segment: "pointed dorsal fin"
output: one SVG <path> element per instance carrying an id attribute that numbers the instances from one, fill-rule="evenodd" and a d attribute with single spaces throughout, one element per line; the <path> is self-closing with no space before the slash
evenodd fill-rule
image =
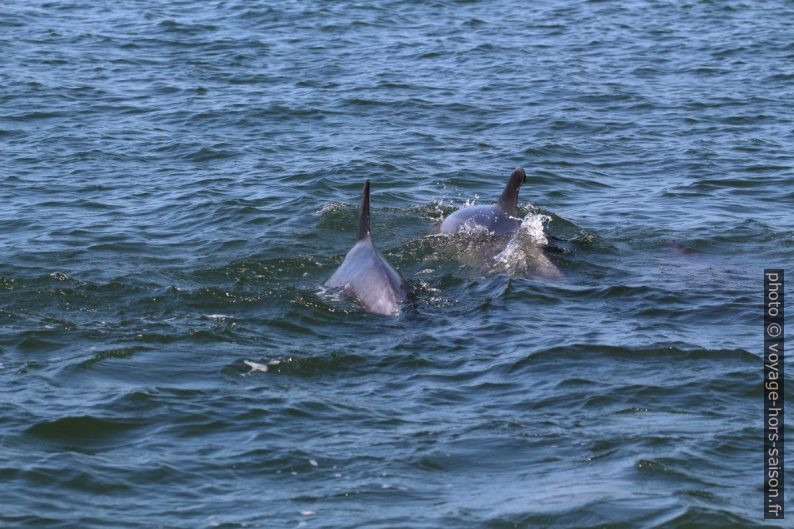
<path id="1" fill-rule="evenodd" d="M 370 236 L 370 183 L 368 179 L 364 184 L 362 194 L 358 224 L 358 233 L 357 240 L 360 240 Z"/>
<path id="2" fill-rule="evenodd" d="M 526 174 L 523 168 L 516 168 L 511 175 L 505 188 L 497 204 L 509 215 L 514 216 L 518 215 L 517 202 L 518 192 L 521 185 L 526 179 Z"/>

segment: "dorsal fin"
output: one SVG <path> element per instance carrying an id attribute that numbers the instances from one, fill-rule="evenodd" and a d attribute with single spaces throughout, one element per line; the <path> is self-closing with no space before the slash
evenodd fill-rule
<path id="1" fill-rule="evenodd" d="M 358 233 L 357 240 L 360 240 L 370 236 L 370 183 L 368 179 L 364 184 L 362 194 L 358 224 Z"/>
<path id="2" fill-rule="evenodd" d="M 516 168 L 511 175 L 505 188 L 497 204 L 509 215 L 514 216 L 518 216 L 517 202 L 518 192 L 521 185 L 526 179 L 526 174 L 523 168 Z"/>

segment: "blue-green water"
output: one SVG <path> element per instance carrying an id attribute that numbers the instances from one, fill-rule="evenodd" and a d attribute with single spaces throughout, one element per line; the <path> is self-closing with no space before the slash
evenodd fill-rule
<path id="1" fill-rule="evenodd" d="M 762 527 L 762 268 L 788 266 L 794 256 L 794 34 L 791 2 L 367 2 L 117 2 L 3 2 L 0 12 L 0 527 L 612 528 Z M 557 239 L 548 256 L 564 278 L 495 274 L 464 264 L 467 252 L 430 233 L 441 218 L 466 202 L 491 203 L 516 165 L 530 174 L 520 196 L 522 212 L 549 215 L 546 234 Z M 377 317 L 320 289 L 353 243 L 361 183 L 373 180 L 373 233 L 378 246 L 410 284 L 415 300 L 396 318 Z"/>

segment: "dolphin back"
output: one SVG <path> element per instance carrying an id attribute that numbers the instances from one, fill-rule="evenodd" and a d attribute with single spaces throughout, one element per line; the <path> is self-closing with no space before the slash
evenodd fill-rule
<path id="1" fill-rule="evenodd" d="M 444 220 L 440 228 L 440 233 L 447 234 L 453 234 L 466 229 L 473 229 L 481 227 L 498 234 L 515 232 L 521 224 L 520 220 L 510 216 L 501 208 L 497 206 L 484 206 L 472 206 L 455 211 Z"/>
<path id="2" fill-rule="evenodd" d="M 347 254 L 342 264 L 326 283 L 327 287 L 344 289 L 355 297 L 368 310 L 375 313 L 387 315 L 393 315 L 397 313 L 400 305 L 407 299 L 407 294 L 404 281 L 400 275 L 389 264 L 372 243 L 371 238 L 360 239 Z"/>
<path id="3" fill-rule="evenodd" d="M 517 168 L 512 173 L 506 185 L 504 190 L 496 204 L 491 206 L 472 206 L 463 208 L 454 212 L 445 219 L 440 227 L 440 233 L 451 234 L 470 228 L 483 227 L 496 234 L 515 232 L 521 224 L 518 214 L 517 199 L 520 186 L 526 179 L 526 174 L 523 168 Z"/>
<path id="4" fill-rule="evenodd" d="M 342 263 L 325 285 L 331 288 L 340 288 L 352 295 L 368 310 L 375 313 L 387 315 L 397 315 L 399 305 L 408 299 L 404 281 L 398 272 L 391 266 L 377 249 L 372 241 L 370 226 L 370 183 L 367 179 L 363 187 L 358 224 L 357 241 L 348 253 Z"/>

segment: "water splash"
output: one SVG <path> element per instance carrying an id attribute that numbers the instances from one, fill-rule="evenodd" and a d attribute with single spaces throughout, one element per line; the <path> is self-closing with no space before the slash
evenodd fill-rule
<path id="1" fill-rule="evenodd" d="M 349 205 L 342 202 L 331 202 L 323 205 L 320 209 L 315 211 L 315 215 L 322 217 L 329 215 L 336 215 L 347 211 L 353 207 Z"/>
<path id="2" fill-rule="evenodd" d="M 530 212 L 524 218 L 516 233 L 509 239 L 503 250 L 494 256 L 492 271 L 509 275 L 523 276 L 550 279 L 561 279 L 563 276 L 561 272 L 544 253 L 543 248 L 548 242 L 545 227 L 551 219 L 549 216 Z"/>

